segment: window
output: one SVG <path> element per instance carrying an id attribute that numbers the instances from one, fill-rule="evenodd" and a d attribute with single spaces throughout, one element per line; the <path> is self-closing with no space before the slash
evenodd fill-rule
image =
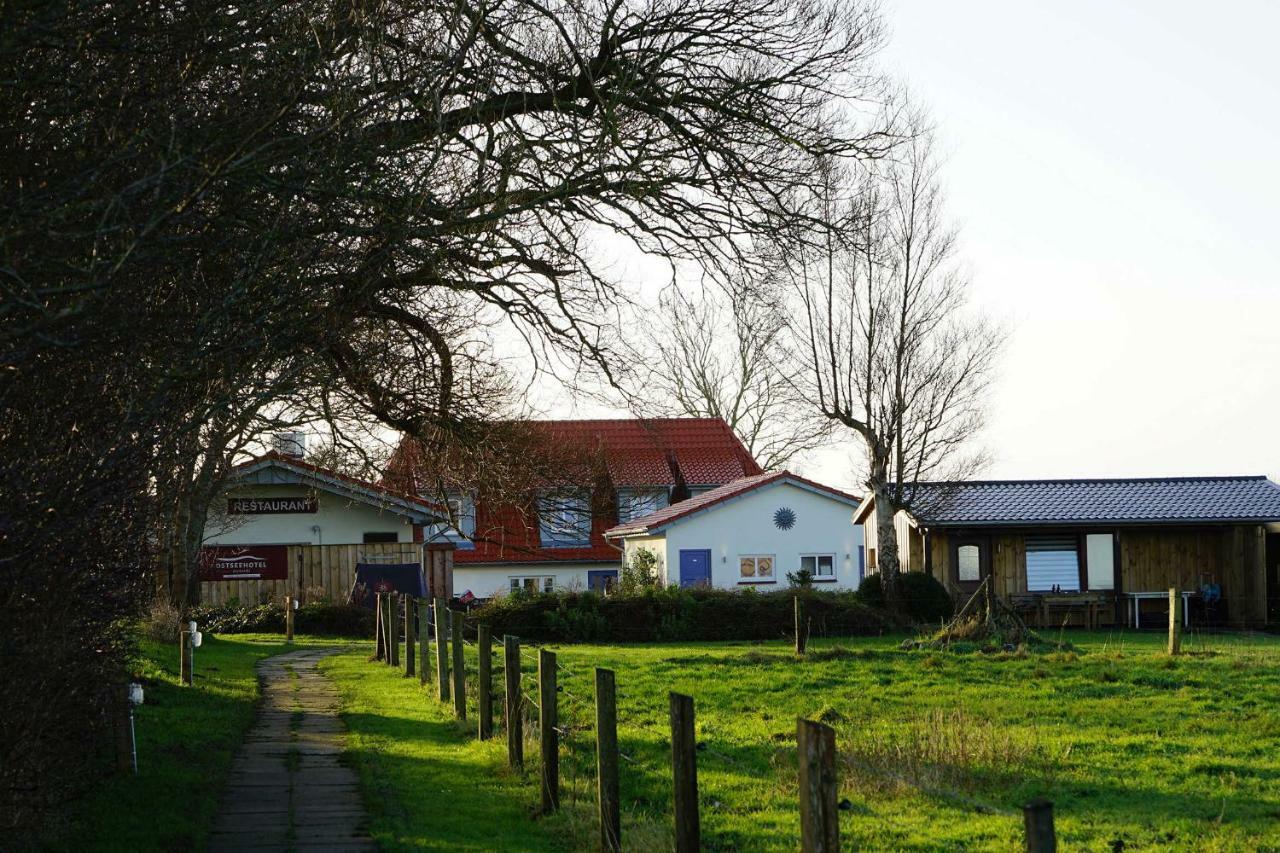
<path id="1" fill-rule="evenodd" d="M 644 490 L 628 489 L 618 490 L 617 496 L 618 502 L 618 519 L 621 524 L 647 515 L 669 505 L 669 498 L 666 489 L 648 489 Z"/>
<path id="2" fill-rule="evenodd" d="M 1079 591 L 1079 565 L 1076 536 L 1029 536 L 1025 538 L 1026 552 L 1027 591 L 1051 591 L 1056 587 L 1065 591 Z"/>
<path id="3" fill-rule="evenodd" d="M 980 546 L 973 544 L 967 544 L 958 546 L 957 553 L 957 577 L 960 582 L 978 582 L 981 577 L 981 553 Z"/>
<path id="4" fill-rule="evenodd" d="M 374 532 L 364 532 L 362 538 L 363 544 L 388 543 L 394 543 L 398 541 L 398 536 L 396 532 L 372 531 Z"/>
<path id="5" fill-rule="evenodd" d="M 584 546 L 589 544 L 592 522 L 589 496 L 583 491 L 545 493 L 539 499 L 538 506 L 541 542 L 544 547 L 561 547 Z"/>
<path id="6" fill-rule="evenodd" d="M 877 554 L 876 549 L 873 547 L 867 549 L 867 570 L 875 570 L 878 568 L 877 563 Z"/>
<path id="7" fill-rule="evenodd" d="M 514 576 L 509 578 L 511 592 L 521 591 L 532 594 L 538 592 L 551 593 L 554 589 L 554 576 Z"/>
<path id="8" fill-rule="evenodd" d="M 450 515 L 457 523 L 456 531 L 467 539 L 474 539 L 476 530 L 476 511 L 474 499 L 471 495 L 456 493 L 450 493 L 447 497 Z"/>
<path id="9" fill-rule="evenodd" d="M 1088 534 L 1086 538 L 1087 572 L 1087 582 L 1089 590 L 1113 590 L 1115 585 L 1114 562 L 1114 542 L 1112 533 Z"/>
<path id="10" fill-rule="evenodd" d="M 826 554 L 800 555 L 800 568 L 809 572 L 815 580 L 834 580 L 834 555 Z"/>
<path id="11" fill-rule="evenodd" d="M 774 555 L 741 555 L 739 559 L 740 569 L 740 583 L 774 583 Z"/>

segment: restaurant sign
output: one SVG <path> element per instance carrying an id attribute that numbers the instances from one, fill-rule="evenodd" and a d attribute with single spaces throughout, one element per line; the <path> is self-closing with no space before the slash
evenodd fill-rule
<path id="1" fill-rule="evenodd" d="M 298 513 L 316 513 L 318 508 L 318 500 L 314 497 L 262 497 L 258 498 L 228 498 L 228 513 L 233 515 L 242 514 L 275 514 Z"/>
<path id="2" fill-rule="evenodd" d="M 201 549 L 201 578 L 207 581 L 253 580 L 283 580 L 288 578 L 287 545 L 252 545 L 248 546 L 207 546 Z"/>

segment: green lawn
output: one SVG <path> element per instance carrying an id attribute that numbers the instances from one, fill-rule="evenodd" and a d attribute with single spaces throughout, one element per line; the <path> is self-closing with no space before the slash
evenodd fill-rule
<path id="1" fill-rule="evenodd" d="M 342 686 L 354 757 L 367 791 L 375 836 L 386 849 L 588 849 L 594 846 L 593 789 L 592 666 L 608 666 L 617 672 L 625 846 L 636 850 L 670 847 L 671 786 L 667 726 L 668 690 L 695 696 L 698 720 L 700 795 L 704 846 L 714 850 L 795 849 L 798 836 L 794 734 L 796 716 L 825 719 L 836 728 L 841 755 L 842 839 L 855 849 L 1020 849 L 1022 802 L 1040 794 L 1054 800 L 1062 849 L 1122 849 L 1280 850 L 1280 638 L 1188 637 L 1185 655 L 1174 662 L 1161 655 L 1162 638 L 1154 634 L 1066 633 L 1080 652 L 1029 656 L 902 652 L 893 638 L 816 641 L 808 659 L 798 661 L 785 644 L 702 644 L 557 647 L 562 671 L 561 717 L 570 733 L 561 751 L 565 809 L 551 818 L 536 818 L 537 748 L 526 746 L 529 770 L 523 777 L 506 773 L 503 739 L 482 743 L 465 727 L 414 681 L 364 660 L 368 649 L 329 659 L 322 665 Z M 533 649 L 525 647 L 525 691 L 535 696 Z M 501 668 L 495 664 L 495 691 L 501 691 Z M 468 646 L 469 667 L 474 677 L 474 648 Z"/>
<path id="2" fill-rule="evenodd" d="M 52 827 L 45 849 L 68 850 L 168 851 L 199 849 L 213 820 L 217 801 L 234 753 L 253 720 L 259 691 L 255 670 L 257 660 L 310 644 L 343 646 L 346 642 L 300 637 L 294 647 L 286 646 L 280 636 L 243 635 L 215 638 L 206 633 L 203 646 L 195 652 L 195 686 L 186 688 L 178 682 L 178 645 L 142 640 L 133 671 L 144 685 L 145 702 L 135 713 L 139 774 L 115 773 L 100 779 L 86 796 L 69 806 L 62 826 Z"/>

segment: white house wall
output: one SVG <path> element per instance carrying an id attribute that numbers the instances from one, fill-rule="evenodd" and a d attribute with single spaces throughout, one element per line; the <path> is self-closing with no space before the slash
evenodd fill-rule
<path id="1" fill-rule="evenodd" d="M 554 590 L 559 591 L 585 591 L 588 587 L 588 572 L 600 570 L 618 571 L 621 564 L 559 564 L 553 563 L 531 564 L 507 564 L 496 566 L 471 566 L 454 562 L 453 587 L 456 595 L 461 595 L 468 590 L 478 598 L 489 598 L 510 592 L 510 579 L 514 577 L 554 577 Z"/>
<path id="2" fill-rule="evenodd" d="M 331 493 L 294 485 L 238 487 L 231 495 L 238 498 L 315 496 L 318 502 L 317 513 L 289 513 L 254 515 L 226 515 L 226 497 L 220 498 L 221 504 L 215 507 L 206 530 L 205 545 L 285 544 L 337 545 L 344 544 L 362 544 L 365 532 L 395 533 L 398 542 L 413 543 L 412 525 L 400 516 L 362 503 L 355 503 Z"/>
<path id="3" fill-rule="evenodd" d="M 860 550 L 863 544 L 862 528 L 852 520 L 855 507 L 849 503 L 787 483 L 781 482 L 710 507 L 665 529 L 665 562 L 667 583 L 679 583 L 680 550 L 710 549 L 711 553 L 711 580 L 714 587 L 740 590 L 748 585 L 740 582 L 738 556 L 743 555 L 773 555 L 775 559 L 774 582 L 767 584 L 748 584 L 763 591 L 787 588 L 786 574 L 800 569 L 800 556 L 806 554 L 834 554 L 835 581 L 821 584 L 821 588 L 856 589 L 860 582 Z M 774 523 L 774 512 L 783 507 L 791 509 L 797 518 L 790 530 L 781 530 Z"/>

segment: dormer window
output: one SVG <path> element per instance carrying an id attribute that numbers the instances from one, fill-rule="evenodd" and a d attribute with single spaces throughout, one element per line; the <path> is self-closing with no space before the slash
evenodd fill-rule
<path id="1" fill-rule="evenodd" d="M 476 531 L 476 514 L 475 501 L 471 495 L 460 493 L 449 493 L 446 498 L 451 519 L 454 523 L 456 531 L 468 540 L 474 539 Z"/>
<path id="2" fill-rule="evenodd" d="M 617 494 L 619 523 L 625 523 L 652 513 L 669 505 L 669 499 L 667 490 L 662 488 L 646 489 L 627 488 L 618 490 Z"/>
<path id="3" fill-rule="evenodd" d="M 581 489 L 542 493 L 538 499 L 539 528 L 541 543 L 544 547 L 581 547 L 589 544 L 592 524 L 589 494 Z"/>

